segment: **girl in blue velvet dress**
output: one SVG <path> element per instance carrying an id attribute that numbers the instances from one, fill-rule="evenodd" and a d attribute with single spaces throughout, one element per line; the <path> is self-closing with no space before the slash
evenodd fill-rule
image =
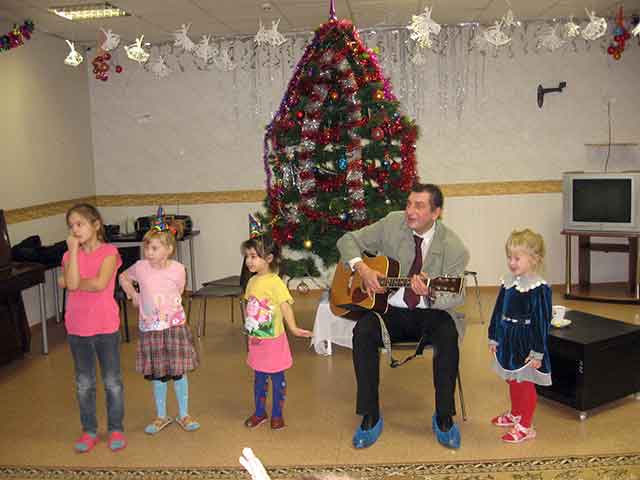
<path id="1" fill-rule="evenodd" d="M 533 438 L 537 435 L 531 423 L 537 402 L 536 385 L 551 385 L 550 361 L 547 345 L 547 339 L 552 313 L 551 289 L 540 275 L 545 253 L 544 241 L 542 236 L 528 229 L 520 231 L 513 231 L 506 242 L 506 251 L 508 262 L 509 273 L 502 278 L 502 284 L 492 316 L 489 328 L 489 340 L 490 350 L 494 355 L 493 369 L 508 382 L 511 402 L 511 410 L 492 419 L 492 423 L 498 427 L 512 427 L 502 438 L 505 442 L 518 443 Z"/>

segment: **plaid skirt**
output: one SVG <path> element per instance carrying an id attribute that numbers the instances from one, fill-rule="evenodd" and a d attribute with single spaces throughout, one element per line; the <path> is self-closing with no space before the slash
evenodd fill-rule
<path id="1" fill-rule="evenodd" d="M 191 332 L 188 326 L 184 324 L 159 331 L 140 332 L 136 353 L 136 371 L 147 377 L 151 377 L 155 379 L 180 376 L 197 368 L 199 363 L 197 351 L 194 346 Z"/>

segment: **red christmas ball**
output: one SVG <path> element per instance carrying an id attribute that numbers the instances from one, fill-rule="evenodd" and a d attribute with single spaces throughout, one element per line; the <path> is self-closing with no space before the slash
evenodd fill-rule
<path id="1" fill-rule="evenodd" d="M 609 46 L 607 50 L 607 52 L 608 54 L 612 55 L 614 54 L 616 50 L 613 46 Z"/>
<path id="2" fill-rule="evenodd" d="M 111 58 L 111 54 L 107 52 L 103 54 L 103 58 L 105 61 L 109 61 Z"/>
<path id="3" fill-rule="evenodd" d="M 384 137 L 384 133 L 382 129 L 378 127 L 374 127 L 371 132 L 371 138 L 376 141 L 381 141 Z"/>
<path id="4" fill-rule="evenodd" d="M 296 113 L 296 117 L 299 119 L 303 119 L 305 114 L 304 111 L 299 111 L 297 112 Z"/>
<path id="5" fill-rule="evenodd" d="M 123 71 L 123 67 L 119 65 L 116 65 L 115 69 L 116 73 L 122 73 Z"/>
<path id="6" fill-rule="evenodd" d="M 100 80 L 105 81 L 107 81 L 109 77 L 107 76 L 109 75 L 105 75 L 101 76 Z"/>

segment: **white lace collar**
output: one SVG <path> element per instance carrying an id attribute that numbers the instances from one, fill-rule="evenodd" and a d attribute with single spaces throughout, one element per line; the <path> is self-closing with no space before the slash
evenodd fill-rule
<path id="1" fill-rule="evenodd" d="M 507 273 L 501 277 L 501 284 L 507 289 L 514 287 L 520 292 L 527 292 L 541 285 L 546 285 L 547 283 L 539 274 L 532 274 L 520 276 L 515 276 L 511 273 Z"/>

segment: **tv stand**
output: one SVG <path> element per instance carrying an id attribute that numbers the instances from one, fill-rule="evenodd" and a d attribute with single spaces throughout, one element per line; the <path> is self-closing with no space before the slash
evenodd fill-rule
<path id="1" fill-rule="evenodd" d="M 565 237 L 566 260 L 565 281 L 565 298 L 620 303 L 640 304 L 640 268 L 638 252 L 638 247 L 640 232 L 615 232 L 568 230 L 560 231 Z M 590 283 L 591 269 L 591 251 L 616 252 L 623 252 L 628 254 L 628 280 L 622 284 L 613 284 L 603 288 L 598 288 Z M 578 237 L 578 285 L 573 287 L 571 266 L 572 262 L 572 240 L 574 236 Z M 620 238 L 627 238 L 628 244 L 614 243 L 591 243 L 591 237 Z"/>

